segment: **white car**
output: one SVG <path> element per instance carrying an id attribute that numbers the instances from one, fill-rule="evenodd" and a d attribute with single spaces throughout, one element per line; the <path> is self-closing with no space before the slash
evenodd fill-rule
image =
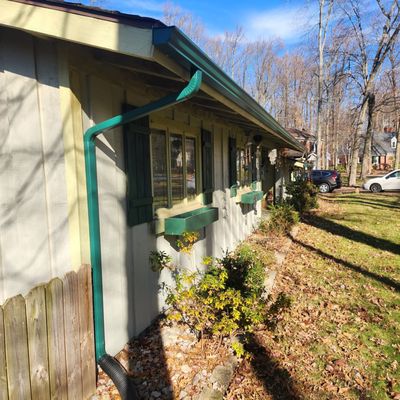
<path id="1" fill-rule="evenodd" d="M 370 191 L 375 192 L 380 192 L 384 190 L 400 190 L 400 169 L 392 171 L 387 174 L 386 175 L 370 179 L 363 184 L 363 188 Z"/>

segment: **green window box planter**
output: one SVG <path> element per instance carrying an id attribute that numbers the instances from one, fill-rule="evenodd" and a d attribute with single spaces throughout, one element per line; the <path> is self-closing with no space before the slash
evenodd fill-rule
<path id="1" fill-rule="evenodd" d="M 170 235 L 181 235 L 185 232 L 189 232 L 196 231 L 218 220 L 218 208 L 214 207 L 204 207 L 197 209 L 165 219 L 165 234 Z"/>
<path id="2" fill-rule="evenodd" d="M 253 204 L 258 201 L 262 199 L 264 194 L 263 191 L 250 191 L 252 192 L 248 192 L 241 195 L 241 203 L 244 204 Z"/>
<path id="3" fill-rule="evenodd" d="M 230 195 L 231 199 L 232 197 L 236 197 L 237 195 L 238 188 L 237 185 L 232 185 L 230 188 Z"/>

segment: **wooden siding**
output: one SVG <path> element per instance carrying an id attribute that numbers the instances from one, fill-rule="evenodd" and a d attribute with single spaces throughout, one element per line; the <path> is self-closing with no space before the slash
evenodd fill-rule
<path id="1" fill-rule="evenodd" d="M 167 252 L 173 259 L 175 263 L 194 269 L 196 265 L 201 267 L 202 258 L 207 255 L 221 257 L 226 250 L 231 250 L 253 230 L 257 224 L 260 214 L 260 201 L 257 205 L 258 215 L 251 209 L 244 212 L 240 204 L 230 197 L 228 163 L 228 136 L 233 135 L 244 139 L 244 132 L 230 124 L 216 119 L 211 113 L 201 112 L 188 103 L 150 115 L 150 126 L 159 129 L 169 129 L 175 133 L 189 132 L 196 135 L 200 143 L 201 129 L 207 129 L 212 133 L 214 146 L 213 152 L 214 162 L 213 178 L 214 182 L 213 205 L 220 207 L 220 217 L 218 221 L 207 227 L 201 233 L 201 238 L 194 246 L 191 258 L 174 250 L 172 239 L 154 233 L 154 223 L 146 223 L 129 228 L 126 222 L 126 176 L 124 172 L 124 159 L 122 129 L 113 130 L 99 137 L 97 149 L 97 161 L 99 189 L 103 279 L 105 302 L 106 345 L 111 354 L 117 353 L 128 339 L 138 334 L 145 329 L 165 306 L 164 293 L 158 289 L 161 283 L 171 283 L 171 277 L 166 270 L 159 275 L 151 271 L 148 259 L 151 251 L 158 250 Z M 82 114 L 88 116 L 84 120 L 84 129 L 121 112 L 123 102 L 139 106 L 161 97 L 163 93 L 153 91 L 144 87 L 137 81 L 125 79 L 125 73 L 104 65 L 96 72 L 91 64 L 82 64 L 80 58 L 79 81 L 88 83 L 81 94 Z M 108 76 L 121 76 L 120 86 Z M 77 71 L 78 63 L 71 58 L 73 71 Z"/>
<path id="2" fill-rule="evenodd" d="M 67 190 L 66 186 L 62 124 L 59 102 L 57 54 L 53 42 L 34 38 L 24 33 L 0 28 L 0 302 L 11 296 L 27 292 L 37 284 L 64 273 L 71 268 L 68 227 Z"/>
<path id="3" fill-rule="evenodd" d="M 147 87 L 130 72 L 92 58 L 90 51 L 71 45 L 61 44 L 0 28 L 0 178 L 0 302 L 8 297 L 26 293 L 38 283 L 47 281 L 89 261 L 87 214 L 83 147 L 83 133 L 91 126 L 121 112 L 123 103 L 140 106 L 160 98 L 166 93 Z M 200 143 L 201 129 L 211 131 L 213 138 L 214 184 L 213 205 L 220 207 L 219 220 L 201 231 L 201 238 L 194 246 L 191 258 L 176 251 L 172 238 L 156 235 L 153 221 L 130 228 L 126 224 L 126 181 L 122 129 L 117 129 L 100 136 L 97 142 L 97 163 L 99 188 L 106 336 L 106 346 L 109 353 L 116 354 L 128 339 L 144 330 L 165 306 L 165 298 L 159 287 L 161 283 L 172 283 L 169 270 L 158 274 L 151 271 L 148 260 L 151 250 L 166 251 L 176 263 L 190 268 L 201 267 L 202 258 L 207 255 L 220 256 L 227 250 L 231 250 L 252 231 L 257 224 L 260 214 L 260 201 L 257 205 L 258 213 L 251 209 L 244 209 L 230 197 L 228 163 L 228 137 L 237 137 L 238 144 L 245 139 L 244 132 L 233 124 L 195 106 L 190 101 L 150 116 L 150 127 L 195 135 Z M 71 366 L 76 362 L 68 352 L 77 343 L 60 341 L 57 334 L 48 355 L 50 366 L 60 357 L 68 357 L 61 370 L 49 370 L 49 386 L 52 394 L 68 375 L 68 382 L 80 379 L 84 371 L 71 372 Z M 83 299 L 66 299 L 56 307 L 64 313 L 75 312 L 81 305 Z M 70 327 L 63 327 L 56 314 L 47 308 L 47 327 L 68 332 Z M 53 281 L 52 290 L 62 291 L 59 281 Z M 57 303 L 57 297 L 53 297 L 46 288 L 46 298 Z M 69 288 L 76 291 L 76 283 L 68 281 Z M 3 378 L 0 353 L 0 383 Z M 196 169 L 201 172 L 201 160 Z M 57 387 L 52 382 L 61 382 Z M 21 258 L 21 247 L 25 252 Z"/>

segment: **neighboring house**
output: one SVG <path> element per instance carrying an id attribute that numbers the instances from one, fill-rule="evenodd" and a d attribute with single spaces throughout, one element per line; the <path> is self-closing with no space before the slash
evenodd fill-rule
<path id="1" fill-rule="evenodd" d="M 159 289 L 161 284 L 171 282 L 170 272 L 165 270 L 159 275 L 149 267 L 150 251 L 165 251 L 178 264 L 192 268 L 200 266 L 204 255 L 220 257 L 250 234 L 259 221 L 261 203 L 251 190 L 260 188 L 260 175 L 272 177 L 266 163 L 259 160 L 273 149 L 288 148 L 302 151 L 301 145 L 180 31 L 153 19 L 111 12 L 60 1 L 34 0 L 0 1 L 0 303 L 13 296 L 24 295 L 35 286 L 92 262 L 90 250 L 95 240 L 94 230 L 89 228 L 88 214 L 92 215 L 93 206 L 88 207 L 86 185 L 94 176 L 85 174 L 84 133 L 96 124 L 134 108 L 143 113 L 140 119 L 107 131 L 95 140 L 99 205 L 106 346 L 111 355 L 117 353 L 128 339 L 142 332 L 165 306 L 164 295 Z M 177 229 L 172 218 L 187 212 L 205 213 L 206 218 L 193 218 L 201 234 L 190 258 L 176 250 Z M 183 93 L 164 99 L 168 94 L 181 92 L 191 77 L 193 96 L 187 99 Z"/>
<path id="2" fill-rule="evenodd" d="M 386 170 L 393 169 L 395 157 L 396 149 L 397 142 L 396 133 L 391 130 L 386 128 L 384 132 L 375 132 L 373 136 L 371 154 L 372 152 L 372 166 L 377 169 L 382 170 Z"/>
<path id="3" fill-rule="evenodd" d="M 393 169 L 394 165 L 397 141 L 397 134 L 390 128 L 385 128 L 383 132 L 375 132 L 373 133 L 371 149 L 371 163 L 374 169 L 381 170 L 388 170 Z M 349 147 L 344 151 L 339 152 L 339 164 L 345 165 L 349 162 L 351 155 L 351 147 Z M 361 153 L 364 146 L 364 139 L 362 139 L 360 145 Z M 359 163 L 362 163 L 362 157 L 359 157 Z"/>
<path id="4" fill-rule="evenodd" d="M 279 151 L 279 157 L 275 173 L 274 198 L 277 201 L 284 199 L 286 195 L 286 190 L 285 190 L 287 183 L 295 179 L 296 174 L 303 174 L 304 170 L 309 170 L 313 167 L 316 157 L 315 158 L 316 141 L 315 136 L 303 129 L 301 130 L 293 128 L 288 128 L 287 130 L 303 147 L 301 150 L 297 149 L 284 148 Z"/>
<path id="5" fill-rule="evenodd" d="M 304 148 L 302 152 L 298 151 L 299 150 L 288 149 L 284 151 L 284 156 L 289 159 L 295 161 L 304 163 L 304 167 L 307 169 L 312 169 L 313 166 L 316 159 L 316 137 L 311 133 L 303 129 L 301 130 L 294 128 L 287 128 L 288 132 L 300 143 L 302 144 Z"/>

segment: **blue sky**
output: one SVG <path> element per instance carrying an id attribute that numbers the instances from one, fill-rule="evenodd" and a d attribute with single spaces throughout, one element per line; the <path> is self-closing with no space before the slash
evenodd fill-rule
<path id="1" fill-rule="evenodd" d="M 252 0 L 248 1 L 230 0 L 175 0 L 169 2 L 191 13 L 202 21 L 210 35 L 218 35 L 228 30 L 232 30 L 238 25 L 244 26 L 247 39 L 279 37 L 287 44 L 293 44 L 299 41 L 310 28 L 315 21 L 315 10 L 316 0 Z M 102 7 L 138 15 L 154 17 L 160 19 L 163 13 L 163 9 L 166 1 L 160 0 L 99 0 L 96 4 Z"/>

